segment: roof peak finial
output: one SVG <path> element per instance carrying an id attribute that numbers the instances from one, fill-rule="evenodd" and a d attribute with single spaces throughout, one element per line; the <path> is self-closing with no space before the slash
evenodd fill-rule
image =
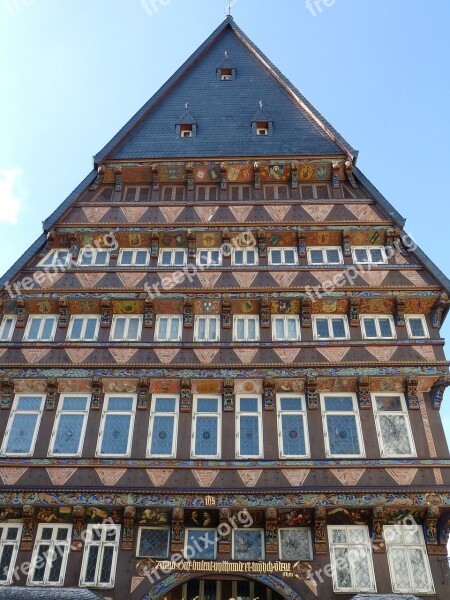
<path id="1" fill-rule="evenodd" d="M 188 100 L 185 104 L 185 109 L 188 110 L 189 106 L 189 102 Z"/>
<path id="2" fill-rule="evenodd" d="M 264 103 L 263 105 L 263 100 L 260 100 L 259 105 L 261 110 L 262 108 L 263 110 Z"/>
<path id="3" fill-rule="evenodd" d="M 231 12 L 233 5 L 238 1 L 236 0 L 229 0 L 228 3 L 228 4 L 225 10 L 228 10 L 228 13 L 226 18 L 233 19 Z"/>

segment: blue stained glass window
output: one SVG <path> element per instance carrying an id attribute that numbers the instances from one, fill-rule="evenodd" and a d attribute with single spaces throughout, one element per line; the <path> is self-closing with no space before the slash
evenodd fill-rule
<path id="1" fill-rule="evenodd" d="M 62 410 L 67 411 L 81 411 L 86 410 L 87 406 L 87 397 L 66 397 L 63 399 Z"/>
<path id="2" fill-rule="evenodd" d="M 306 453 L 304 419 L 302 415 L 294 414 L 285 414 L 281 416 L 283 447 L 283 454 L 288 456 L 305 455 Z"/>
<path id="3" fill-rule="evenodd" d="M 129 435 L 131 423 L 131 415 L 119 415 L 109 414 L 105 416 L 105 421 L 101 446 L 101 454 L 122 455 L 127 455 Z"/>
<path id="4" fill-rule="evenodd" d="M 108 400 L 108 411 L 129 411 L 133 410 L 134 401 L 133 398 L 125 397 L 110 397 Z"/>
<path id="5" fill-rule="evenodd" d="M 197 401 L 197 412 L 217 412 L 218 408 L 218 400 L 214 398 L 198 398 Z"/>
<path id="6" fill-rule="evenodd" d="M 161 456 L 165 455 L 170 456 L 173 452 L 173 439 L 175 420 L 174 416 L 163 416 L 155 415 L 153 419 L 153 426 L 150 453 L 156 455 Z"/>
<path id="7" fill-rule="evenodd" d="M 219 420 L 217 416 L 197 416 L 196 419 L 195 444 L 195 456 L 216 456 L 218 453 L 217 445 L 218 437 L 218 424 Z"/>
<path id="8" fill-rule="evenodd" d="M 258 398 L 241 398 L 240 401 L 240 411 L 243 412 L 258 412 L 259 406 L 259 402 Z"/>
<path id="9" fill-rule="evenodd" d="M 156 398 L 155 402 L 155 406 L 154 410 L 157 412 L 175 412 L 176 408 L 177 398 Z"/>
<path id="10" fill-rule="evenodd" d="M 163 558 L 167 558 L 169 551 L 170 529 L 140 528 L 140 538 L 138 555 L 142 557 Z"/>
<path id="11" fill-rule="evenodd" d="M 23 454 L 28 454 L 30 451 L 38 419 L 38 414 L 21 414 L 19 413 L 14 415 L 6 449 L 6 453 Z"/>
<path id="12" fill-rule="evenodd" d="M 240 416 L 240 456 L 259 456 L 260 452 L 259 437 L 259 416 Z"/>
<path id="13" fill-rule="evenodd" d="M 325 399 L 325 409 L 328 411 L 354 411 L 354 406 L 353 399 L 350 397 L 342 397 L 327 396 Z"/>
<path id="14" fill-rule="evenodd" d="M 303 408 L 303 400 L 299 397 L 282 397 L 280 400 L 280 409 L 283 411 L 294 410 L 301 411 Z"/>
<path id="15" fill-rule="evenodd" d="M 185 551 L 185 557 L 189 559 L 214 559 L 216 552 L 216 530 L 187 530 L 187 531 Z"/>
<path id="16" fill-rule="evenodd" d="M 327 415 L 327 425 L 330 450 L 331 454 L 342 455 L 359 455 L 361 452 L 357 428 L 356 419 L 355 415 Z"/>
<path id="17" fill-rule="evenodd" d="M 77 454 L 79 450 L 81 434 L 82 434 L 85 415 L 83 414 L 61 414 L 59 420 L 58 427 L 53 448 L 53 454 Z"/>
<path id="18" fill-rule="evenodd" d="M 233 533 L 233 559 L 251 561 L 264 559 L 263 538 L 263 532 L 259 530 L 237 529 Z"/>
<path id="19" fill-rule="evenodd" d="M 22 396 L 18 398 L 16 406 L 16 410 L 21 411 L 19 410 L 30 411 L 36 411 L 40 410 L 42 402 L 42 398 L 38 397 Z"/>

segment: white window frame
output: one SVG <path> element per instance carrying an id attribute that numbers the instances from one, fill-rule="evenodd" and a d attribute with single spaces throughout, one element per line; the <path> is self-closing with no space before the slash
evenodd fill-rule
<path id="1" fill-rule="evenodd" d="M 112 320 L 110 336 L 110 341 L 125 342 L 137 342 L 141 340 L 143 320 L 142 316 L 138 315 L 114 315 Z M 139 325 L 137 335 L 135 339 L 129 339 L 128 335 L 130 324 L 130 319 L 139 319 Z M 115 332 L 116 322 L 120 319 L 125 319 L 126 321 L 124 332 L 124 338 L 119 338 L 115 337 Z"/>
<path id="2" fill-rule="evenodd" d="M 260 326 L 259 315 L 233 315 L 233 341 L 252 342 L 260 342 Z M 255 339 L 249 339 L 248 332 L 248 323 L 250 319 L 255 319 Z M 237 337 L 237 321 L 240 319 L 244 319 L 244 338 L 242 339 Z"/>
<path id="3" fill-rule="evenodd" d="M 17 321 L 17 315 L 9 314 L 5 314 L 1 322 L 0 329 L 0 342 L 7 342 L 11 341 L 14 334 L 15 329 Z M 8 322 L 11 322 L 11 327 L 8 336 L 5 337 L 4 334 L 5 329 Z"/>
<path id="4" fill-rule="evenodd" d="M 417 457 L 417 453 L 414 441 L 407 405 L 404 393 L 382 392 L 375 392 L 371 394 L 376 429 L 380 451 L 381 458 L 412 458 Z M 407 454 L 393 454 L 387 453 L 384 449 L 380 423 L 379 424 L 380 415 L 400 416 L 404 417 L 409 443 L 410 443 L 411 453 Z M 402 411 L 387 411 L 379 410 L 377 406 L 376 399 L 377 396 L 384 397 L 399 397 L 402 405 Z"/>
<path id="5" fill-rule="evenodd" d="M 281 531 L 305 531 L 308 533 L 309 547 L 309 556 L 301 558 L 295 560 L 300 560 L 304 561 L 309 560 L 313 560 L 314 558 L 313 551 L 311 527 L 282 527 L 278 529 L 279 552 L 280 560 L 285 560 L 290 561 L 293 559 L 284 559 L 282 551 L 282 546 Z"/>
<path id="6" fill-rule="evenodd" d="M 295 247 L 270 247 L 269 250 L 268 264 L 271 266 L 296 266 L 299 264 L 298 249 Z M 281 251 L 282 259 L 280 263 L 274 263 L 272 257 L 273 251 Z M 294 251 L 294 262 L 290 263 L 291 262 L 286 262 L 285 256 L 287 251 Z"/>
<path id="7" fill-rule="evenodd" d="M 92 524 L 87 525 L 85 545 L 83 555 L 79 586 L 106 589 L 113 589 L 115 584 L 115 580 L 119 547 L 121 530 L 121 525 L 103 524 Z M 99 550 L 97 558 L 95 582 L 85 582 L 85 573 L 89 555 L 89 551 L 92 546 L 99 546 Z M 111 576 L 109 582 L 105 583 L 100 583 L 100 574 L 103 562 L 104 550 L 107 547 L 114 547 L 111 569 Z M 116 538 L 114 542 L 107 541 L 106 536 L 106 531 L 116 529 Z M 93 540 L 92 534 L 95 528 L 101 532 L 101 540 Z"/>
<path id="8" fill-rule="evenodd" d="M 407 328 L 408 336 L 411 339 L 429 339 L 430 335 L 425 315 L 417 314 L 409 314 L 405 316 L 405 320 Z M 420 319 L 422 322 L 422 327 L 423 325 L 425 336 L 413 336 L 411 328 L 410 319 Z"/>
<path id="9" fill-rule="evenodd" d="M 117 266 L 130 267 L 139 267 L 141 268 L 149 265 L 150 261 L 150 253 L 147 249 L 143 248 L 122 248 L 119 253 L 117 264 Z M 137 252 L 146 252 L 146 260 L 144 264 L 136 264 Z M 122 264 L 123 256 L 125 252 L 132 252 L 132 258 L 131 263 L 127 264 Z"/>
<path id="10" fill-rule="evenodd" d="M 179 419 L 179 412 L 180 396 L 176 394 L 152 394 L 148 437 L 147 446 L 146 457 L 159 458 L 176 458 L 177 450 Z M 152 441 L 154 421 L 156 416 L 169 416 L 174 418 L 174 426 L 172 444 L 172 451 L 170 455 L 151 452 Z M 173 412 L 156 411 L 155 408 L 157 399 L 167 399 L 165 398 L 175 399 L 175 411 Z"/>
<path id="11" fill-rule="evenodd" d="M 187 250 L 184 248 L 160 248 L 158 257 L 158 261 L 157 265 L 168 269 L 171 268 L 181 268 L 187 265 Z M 168 252 L 171 253 L 171 258 L 170 265 L 164 265 L 162 259 L 164 253 Z M 183 264 L 179 265 L 175 264 L 175 260 L 176 252 L 183 252 Z"/>
<path id="12" fill-rule="evenodd" d="M 104 248 L 85 247 L 80 249 L 77 264 L 78 267 L 86 268 L 93 267 L 108 267 L 110 262 L 111 256 L 111 251 Z M 97 263 L 97 256 L 100 252 L 107 254 L 107 258 L 105 263 Z M 91 255 L 91 260 L 90 264 L 83 264 L 83 259 L 84 255 Z"/>
<path id="13" fill-rule="evenodd" d="M 259 266 L 259 254 L 258 249 L 255 245 L 251 247 L 233 247 L 231 254 L 231 265 L 240 267 L 247 266 Z M 249 251 L 254 251 L 255 262 L 249 264 L 247 255 Z M 239 251 L 243 253 L 243 260 L 242 264 L 236 262 L 236 252 Z"/>
<path id="14" fill-rule="evenodd" d="M 197 459 L 201 458 L 213 460 L 221 458 L 222 442 L 222 395 L 206 394 L 199 394 L 193 397 L 192 429 L 191 434 L 191 458 Z M 196 425 L 198 417 L 212 417 L 217 418 L 217 451 L 215 455 L 196 454 L 195 450 L 197 429 Z M 212 399 L 217 400 L 217 412 L 198 412 L 198 399 Z"/>
<path id="15" fill-rule="evenodd" d="M 171 527 L 162 527 L 142 526 L 140 525 L 138 529 L 137 541 L 136 550 L 136 556 L 142 558 L 154 558 L 157 560 L 161 560 L 169 556 L 170 545 Z M 167 538 L 167 550 L 165 556 L 161 558 L 153 556 L 145 555 L 140 553 L 141 536 L 143 530 L 164 531 L 168 533 Z"/>
<path id="16" fill-rule="evenodd" d="M 0 581 L 0 585 L 10 585 L 13 581 L 13 577 L 23 529 L 23 523 L 9 523 L 8 522 L 0 524 L 0 561 L 1 563 L 6 546 L 13 546 L 10 563 L 8 569 L 5 580 Z M 17 529 L 17 534 L 15 540 L 7 540 L 8 529 Z"/>
<path id="17" fill-rule="evenodd" d="M 386 550 L 388 563 L 393 593 L 398 593 L 405 594 L 407 593 L 425 595 L 435 595 L 435 590 L 433 578 L 430 566 L 429 559 L 423 533 L 422 527 L 418 525 L 415 526 L 410 523 L 406 525 L 383 525 L 383 536 L 386 546 Z M 401 589 L 396 586 L 394 577 L 395 567 L 391 563 L 391 553 L 394 548 L 402 548 L 407 556 L 407 567 L 409 574 L 409 581 L 412 586 L 406 589 Z M 431 587 L 426 590 L 421 590 L 412 587 L 413 582 L 412 571 L 413 570 L 409 556 L 411 550 L 419 550 L 423 555 L 425 567 Z M 421 542 L 413 544 L 405 542 L 404 532 L 415 527 Z M 389 534 L 390 529 L 400 529 L 402 533 L 402 543 L 393 542 L 392 538 Z"/>
<path id="18" fill-rule="evenodd" d="M 41 266 L 46 267 L 56 266 L 60 268 L 64 268 L 69 266 L 72 259 L 72 252 L 68 249 L 61 248 L 59 249 L 53 249 L 39 262 L 37 266 Z M 59 264 L 58 260 L 59 253 L 67 253 L 64 263 Z M 47 262 L 50 257 L 52 257 L 52 262 Z"/>
<path id="19" fill-rule="evenodd" d="M 31 567 L 28 574 L 27 582 L 27 586 L 38 586 L 63 587 L 64 583 L 69 553 L 70 553 L 72 531 L 73 525 L 64 523 L 55 524 L 39 523 L 31 561 Z M 63 553 L 59 582 L 50 582 L 48 579 L 52 566 L 52 559 L 56 551 L 54 549 L 55 545 L 64 547 L 64 555 Z M 33 581 L 33 577 L 38 566 L 38 552 L 40 545 L 49 545 L 50 549 L 46 555 L 46 563 L 43 581 Z M 51 540 L 41 539 L 43 529 L 52 529 L 53 531 Z M 67 536 L 65 540 L 57 540 L 56 538 L 58 529 L 63 529 L 67 530 Z"/>
<path id="20" fill-rule="evenodd" d="M 325 443 L 326 457 L 329 458 L 365 458 L 365 449 L 360 416 L 358 401 L 356 394 L 352 393 L 321 393 L 320 397 L 322 417 L 323 429 Z M 345 454 L 345 455 L 331 453 L 327 420 L 327 416 L 337 416 L 335 415 L 355 416 L 356 427 L 360 448 L 360 454 Z M 342 411 L 326 410 L 325 405 L 325 398 L 327 397 L 352 398 L 353 410 Z"/>
<path id="21" fill-rule="evenodd" d="M 238 394 L 236 398 L 235 425 L 235 454 L 237 459 L 249 459 L 264 458 L 264 453 L 263 422 L 262 417 L 262 396 L 259 394 Z M 258 433 L 259 449 L 260 451 L 258 455 L 250 455 L 250 456 L 241 454 L 240 441 L 240 417 L 245 416 L 256 416 L 258 417 Z M 258 411 L 256 412 L 241 410 L 240 405 L 241 399 L 248 399 L 248 398 L 252 399 L 256 398 L 258 402 Z"/>
<path id="22" fill-rule="evenodd" d="M 1 454 L 7 456 L 16 456 L 25 457 L 33 455 L 45 403 L 46 395 L 42 394 L 26 393 L 22 393 L 15 396 L 9 416 L 5 432 L 1 449 Z M 7 452 L 7 448 L 11 432 L 16 414 L 37 414 L 35 428 L 29 451 L 25 453 Z M 18 410 L 17 406 L 19 403 L 19 399 L 23 397 L 40 398 L 40 408 L 36 410 L 26 410 L 22 409 Z"/>
<path id="23" fill-rule="evenodd" d="M 196 255 L 196 265 L 203 268 L 212 267 L 218 267 L 222 266 L 223 260 L 223 252 L 221 248 L 198 248 Z M 219 257 L 217 263 L 212 263 L 212 255 L 211 257 L 212 252 L 217 252 Z M 207 259 L 206 264 L 202 264 L 200 258 L 202 252 L 207 254 Z"/>
<path id="24" fill-rule="evenodd" d="M 332 266 L 344 264 L 342 249 L 340 246 L 314 246 L 312 247 L 308 247 L 307 251 L 307 255 L 308 265 L 313 266 L 328 265 Z M 338 251 L 339 255 L 339 262 L 331 262 L 328 260 L 327 253 L 328 250 Z M 311 256 L 312 251 L 322 251 L 322 262 L 313 262 Z"/>
<path id="25" fill-rule="evenodd" d="M 216 560 L 217 556 L 217 529 L 211 528 L 186 527 L 185 532 L 185 539 L 183 549 L 183 555 L 186 560 Z M 214 538 L 214 557 L 211 559 L 204 559 L 196 558 L 195 555 L 192 557 L 187 555 L 187 549 L 189 546 L 189 531 L 200 531 L 205 533 L 208 532 L 213 534 Z"/>
<path id="26" fill-rule="evenodd" d="M 53 341 L 55 336 L 58 324 L 58 315 L 43 315 L 31 314 L 28 318 L 23 339 L 23 341 L 40 342 L 49 342 Z M 45 320 L 50 318 L 54 319 L 53 327 L 51 335 L 49 339 L 43 340 L 41 339 L 45 324 Z M 30 340 L 28 339 L 31 328 L 33 319 L 41 319 L 41 323 L 39 328 L 38 337 L 37 339 Z"/>
<path id="27" fill-rule="evenodd" d="M 298 315 L 278 315 L 272 315 L 272 341 L 301 341 L 301 335 L 300 320 Z M 288 328 L 287 323 L 288 319 L 294 319 L 296 324 L 296 337 L 292 338 L 288 337 Z M 282 337 L 276 337 L 276 320 L 283 320 L 284 336 Z"/>
<path id="28" fill-rule="evenodd" d="M 365 314 L 360 316 L 361 322 L 362 338 L 370 340 L 383 339 L 392 340 L 397 338 L 396 331 L 395 323 L 392 315 L 378 314 L 379 315 Z M 379 323 L 380 319 L 384 319 L 389 321 L 391 328 L 392 336 L 387 337 L 381 336 L 381 329 Z M 375 321 L 375 326 L 377 334 L 376 337 L 369 337 L 366 332 L 365 325 L 365 320 L 372 319 Z"/>
<path id="29" fill-rule="evenodd" d="M 196 315 L 194 322 L 194 341 L 199 342 L 216 342 L 220 341 L 221 325 L 220 315 Z M 205 331 L 209 333 L 209 327 L 210 321 L 215 320 L 217 324 L 216 331 L 216 336 L 214 340 L 209 337 L 203 338 L 199 337 L 199 325 L 200 319 L 206 319 Z"/>
<path id="30" fill-rule="evenodd" d="M 277 422 L 278 444 L 280 458 L 310 458 L 310 447 L 308 425 L 307 411 L 306 398 L 304 394 L 288 393 L 280 393 L 276 395 Z M 289 414 L 300 415 L 303 417 L 305 441 L 305 454 L 299 455 L 285 454 L 283 447 L 283 434 L 282 417 Z M 284 398 L 300 398 L 302 403 L 302 410 L 286 410 L 281 408 L 281 400 Z"/>
<path id="31" fill-rule="evenodd" d="M 133 436 L 136 412 L 137 396 L 136 394 L 109 394 L 105 395 L 99 430 L 96 452 L 96 457 L 118 457 L 129 458 L 131 454 Z M 106 421 L 108 415 L 130 415 L 130 425 L 128 433 L 127 450 L 124 454 L 101 453 L 104 432 Z M 109 410 L 108 406 L 110 398 L 129 398 L 133 400 L 132 409 L 120 411 L 114 410 Z"/>
<path id="32" fill-rule="evenodd" d="M 53 457 L 51 456 L 63 457 L 68 456 L 81 457 L 82 453 L 89 414 L 91 397 L 91 394 L 75 393 L 61 394 L 58 404 L 58 408 L 56 412 L 56 416 L 51 435 L 48 456 Z M 83 422 L 77 452 L 73 454 L 57 453 L 54 450 L 54 446 L 59 426 L 60 420 L 62 415 L 71 415 L 69 414 L 79 415 L 83 415 Z M 81 397 L 86 399 L 86 406 L 85 410 L 63 410 L 64 403 L 64 399 L 69 398 L 79 398 Z"/>
<path id="33" fill-rule="evenodd" d="M 373 562 L 373 557 L 370 536 L 368 526 L 364 525 L 330 525 L 327 527 L 328 533 L 330 555 L 332 568 L 333 590 L 336 593 L 375 593 L 377 590 Z M 358 588 L 353 586 L 350 588 L 342 588 L 338 587 L 336 573 L 337 570 L 334 550 L 338 548 L 347 548 L 349 557 L 348 566 L 350 570 L 350 577 L 353 583 L 354 577 L 354 564 L 350 556 L 353 549 L 359 547 L 365 549 L 373 586 L 368 588 Z M 364 530 L 365 534 L 365 542 L 360 544 L 352 543 L 348 541 L 345 543 L 333 543 L 332 538 L 332 534 L 333 530 L 344 530 L 348 531 L 353 529 Z"/>
<path id="34" fill-rule="evenodd" d="M 312 316 L 313 326 L 313 334 L 314 340 L 350 340 L 350 331 L 349 326 L 348 319 L 347 315 L 338 315 L 318 314 Z M 332 325 L 332 320 L 337 318 L 345 320 L 344 321 L 345 337 L 334 337 Z M 328 319 L 328 326 L 330 337 L 319 337 L 317 329 L 317 319 Z"/>
<path id="35" fill-rule="evenodd" d="M 382 246 L 353 246 L 352 249 L 352 256 L 354 264 L 369 265 L 383 265 L 388 264 L 388 261 L 385 248 Z M 356 250 L 364 250 L 367 252 L 368 260 L 366 261 L 357 261 Z M 371 251 L 374 250 L 380 250 L 382 255 L 382 261 L 373 261 Z"/>
<path id="36" fill-rule="evenodd" d="M 233 528 L 232 535 L 232 560 L 244 560 L 243 558 L 239 559 L 235 558 L 235 533 L 239 531 L 257 531 L 260 533 L 261 541 L 261 546 L 262 556 L 260 560 L 265 560 L 266 553 L 265 546 L 265 531 L 263 528 L 255 527 L 249 528 Z"/>
<path id="37" fill-rule="evenodd" d="M 83 341 L 88 341 L 93 342 L 97 341 L 100 327 L 100 315 L 83 315 L 73 315 L 71 316 L 68 330 L 66 340 L 78 342 Z M 74 340 L 72 338 L 72 334 L 74 323 L 76 319 L 82 319 L 83 321 L 81 335 L 80 339 Z M 86 340 L 86 335 L 87 321 L 92 319 L 96 319 L 96 328 L 94 338 Z"/>
<path id="38" fill-rule="evenodd" d="M 163 342 L 179 342 L 182 340 L 183 318 L 184 317 L 180 314 L 176 315 L 156 315 L 155 332 L 154 341 Z M 167 328 L 167 332 L 170 332 L 172 325 L 172 319 L 178 319 L 179 321 L 178 334 L 177 339 L 160 339 L 160 324 L 163 317 L 169 320 Z"/>

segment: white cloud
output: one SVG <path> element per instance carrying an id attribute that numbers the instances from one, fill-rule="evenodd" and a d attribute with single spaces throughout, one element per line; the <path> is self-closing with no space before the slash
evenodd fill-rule
<path id="1" fill-rule="evenodd" d="M 22 175 L 22 169 L 2 169 L 0 172 L 0 222 L 4 222 L 12 224 L 17 224 L 18 220 L 18 216 L 21 206 L 21 199 L 18 193 L 18 180 Z"/>

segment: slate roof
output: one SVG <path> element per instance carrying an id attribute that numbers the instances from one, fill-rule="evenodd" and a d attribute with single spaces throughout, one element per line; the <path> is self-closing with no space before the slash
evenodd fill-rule
<path id="1" fill-rule="evenodd" d="M 8 587 L 0 586 L 0 600 L 98 600 L 102 597 L 91 591 L 79 588 L 55 588 L 45 587 L 41 588 L 35 587 Z"/>
<path id="2" fill-rule="evenodd" d="M 353 158 L 358 154 L 242 31 L 229 16 L 187 61 L 104 148 L 95 158 L 96 165 L 106 159 L 135 159 L 151 157 L 180 158 L 231 156 L 330 155 L 347 154 Z M 258 109 L 260 100 L 274 121 L 274 135 L 263 139 L 252 132 L 252 119 Z M 176 135 L 176 126 L 186 102 L 197 121 L 197 132 L 194 138 L 181 138 Z M 226 57 L 236 70 L 236 79 L 222 83 L 217 76 L 217 68 Z"/>
<path id="3" fill-rule="evenodd" d="M 409 595 L 387 594 L 361 594 L 352 598 L 351 600 L 421 600 L 415 596 Z"/>

